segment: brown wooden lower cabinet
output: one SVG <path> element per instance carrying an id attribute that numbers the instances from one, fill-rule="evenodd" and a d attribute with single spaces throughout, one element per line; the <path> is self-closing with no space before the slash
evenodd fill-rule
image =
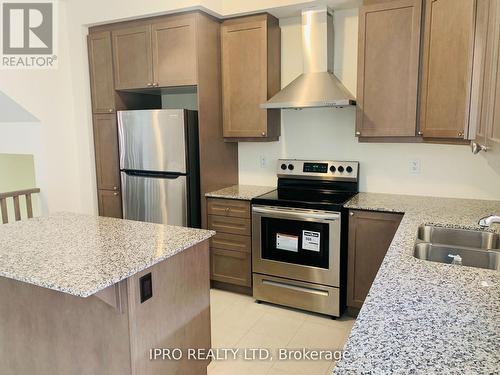
<path id="1" fill-rule="evenodd" d="M 208 214 L 208 228 L 218 233 L 210 241 L 210 268 L 211 279 L 217 287 L 250 294 L 252 283 L 251 252 L 250 202 L 230 199 L 220 199 L 210 198 L 207 200 Z"/>
<path id="2" fill-rule="evenodd" d="M 251 287 L 251 253 L 243 252 L 232 250 L 226 250 L 214 248 L 211 248 L 211 279 L 217 281 L 243 286 Z"/>
<path id="3" fill-rule="evenodd" d="M 98 190 L 98 201 L 99 215 L 109 217 L 122 218 L 122 207 L 121 196 L 119 191 L 107 190 Z"/>
<path id="4" fill-rule="evenodd" d="M 348 256 L 348 284 L 347 303 L 348 307 L 361 308 L 376 275 L 402 219 L 403 214 L 355 210 L 350 210 L 349 215 Z"/>

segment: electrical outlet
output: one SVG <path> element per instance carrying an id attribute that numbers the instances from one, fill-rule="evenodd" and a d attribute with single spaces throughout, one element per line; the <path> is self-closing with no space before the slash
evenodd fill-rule
<path id="1" fill-rule="evenodd" d="M 267 160 L 265 156 L 263 155 L 261 155 L 260 158 L 260 166 L 261 168 L 265 168 L 267 164 Z"/>
<path id="2" fill-rule="evenodd" d="M 410 174 L 420 174 L 421 172 L 421 164 L 419 159 L 415 159 L 410 161 Z"/>

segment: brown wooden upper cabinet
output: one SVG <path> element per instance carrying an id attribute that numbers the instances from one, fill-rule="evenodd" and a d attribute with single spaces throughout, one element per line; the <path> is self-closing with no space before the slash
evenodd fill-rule
<path id="1" fill-rule="evenodd" d="M 281 41 L 280 30 L 278 20 L 272 16 L 267 14 L 239 18 L 223 21 L 221 33 L 222 43 L 222 87 L 223 109 L 223 134 L 226 139 L 240 141 L 250 140 L 269 141 L 278 140 L 280 133 L 280 110 L 266 110 L 260 108 L 260 104 L 264 103 L 280 89 Z"/>
<path id="2" fill-rule="evenodd" d="M 115 111 L 115 96 L 114 86 L 112 53 L 111 32 L 101 32 L 88 35 L 88 46 L 90 73 L 92 104 L 93 113 L 111 113 Z"/>
<path id="3" fill-rule="evenodd" d="M 172 17 L 163 22 L 155 23 L 152 26 L 153 68 L 154 80 L 160 87 L 171 86 L 197 85 L 197 80 L 195 22 L 195 18 L 191 15 Z"/>
<path id="4" fill-rule="evenodd" d="M 468 137 L 470 110 L 474 33 L 476 9 L 476 0 L 425 0 L 425 7 L 424 48 L 423 53 L 420 116 L 420 131 L 424 137 L 445 138 L 456 138 L 463 139 Z"/>
<path id="5" fill-rule="evenodd" d="M 124 89 L 132 89 L 137 88 L 152 87 L 153 83 L 151 36 L 151 25 L 143 25 L 141 26 L 129 27 L 119 30 L 112 31 L 113 41 L 113 50 L 115 81 L 115 87 L 117 90 Z"/>
<path id="6" fill-rule="evenodd" d="M 478 0 L 476 29 L 475 52 L 475 60 L 474 65 L 478 69 L 474 69 L 473 86 L 474 99 L 472 103 L 473 111 L 473 118 L 477 124 L 475 139 L 473 145 L 473 152 L 484 154 L 491 166 L 500 173 L 500 3 L 496 0 Z"/>
<path id="7" fill-rule="evenodd" d="M 356 135 L 362 137 L 381 137 L 416 136 L 418 78 L 421 26 L 422 0 L 402 0 L 375 4 L 361 7 L 359 15 L 358 76 Z"/>
<path id="8" fill-rule="evenodd" d="M 358 78 L 356 135 L 361 138 L 377 137 L 391 139 L 405 137 L 409 140 L 422 139 L 426 140 L 464 143 L 463 139 L 469 139 L 474 127 L 470 120 L 471 89 L 474 53 L 474 29 L 476 22 L 476 0 L 366 0 L 360 9 L 359 30 Z"/>
<path id="9" fill-rule="evenodd" d="M 150 24 L 135 26 L 127 26 L 122 29 L 112 31 L 113 39 L 113 55 L 115 67 L 115 88 L 119 90 L 173 86 L 197 85 L 196 62 L 195 19 L 194 14 L 172 16 Z"/>

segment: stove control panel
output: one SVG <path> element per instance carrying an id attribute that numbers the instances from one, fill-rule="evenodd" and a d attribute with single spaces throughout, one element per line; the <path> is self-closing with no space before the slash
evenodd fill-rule
<path id="1" fill-rule="evenodd" d="M 353 161 L 328 161 L 308 160 L 286 159 L 278 159 L 278 177 L 287 178 L 319 179 L 328 180 L 358 181 L 359 167 L 359 162 Z"/>

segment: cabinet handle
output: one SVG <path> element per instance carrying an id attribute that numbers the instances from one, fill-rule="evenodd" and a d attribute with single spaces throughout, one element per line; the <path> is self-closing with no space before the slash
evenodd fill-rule
<path id="1" fill-rule="evenodd" d="M 423 131 L 418 131 L 418 135 L 423 136 L 424 132 L 423 134 Z"/>
<path id="2" fill-rule="evenodd" d="M 350 212 L 349 214 L 350 216 L 354 216 L 354 212 Z"/>
<path id="3" fill-rule="evenodd" d="M 153 85 L 153 83 L 147 83 L 147 87 L 152 87 Z"/>
<path id="4" fill-rule="evenodd" d="M 159 87 L 159 83 L 154 83 L 153 86 L 155 87 Z"/>
<path id="5" fill-rule="evenodd" d="M 485 152 L 486 152 L 490 149 L 487 146 L 480 144 L 476 142 L 471 142 L 471 150 L 473 154 L 477 154 L 482 151 Z"/>
<path id="6" fill-rule="evenodd" d="M 108 110 L 109 113 L 112 113 L 113 111 L 112 107 L 111 109 L 110 107 Z"/>
<path id="7" fill-rule="evenodd" d="M 262 132 L 261 135 L 262 136 L 266 136 L 266 132 Z"/>
<path id="8" fill-rule="evenodd" d="M 119 187 L 115 186 L 114 185 L 113 190 L 117 191 L 119 189 L 117 188 Z"/>
<path id="9" fill-rule="evenodd" d="M 361 134 L 361 132 L 360 131 L 356 131 L 355 135 L 358 136 L 362 135 Z"/>
<path id="10" fill-rule="evenodd" d="M 119 194 L 119 192 L 114 192 L 113 194 L 114 196 L 118 196 Z"/>
<path id="11" fill-rule="evenodd" d="M 465 136 L 464 135 L 464 132 L 458 132 L 458 136 L 461 137 Z"/>

